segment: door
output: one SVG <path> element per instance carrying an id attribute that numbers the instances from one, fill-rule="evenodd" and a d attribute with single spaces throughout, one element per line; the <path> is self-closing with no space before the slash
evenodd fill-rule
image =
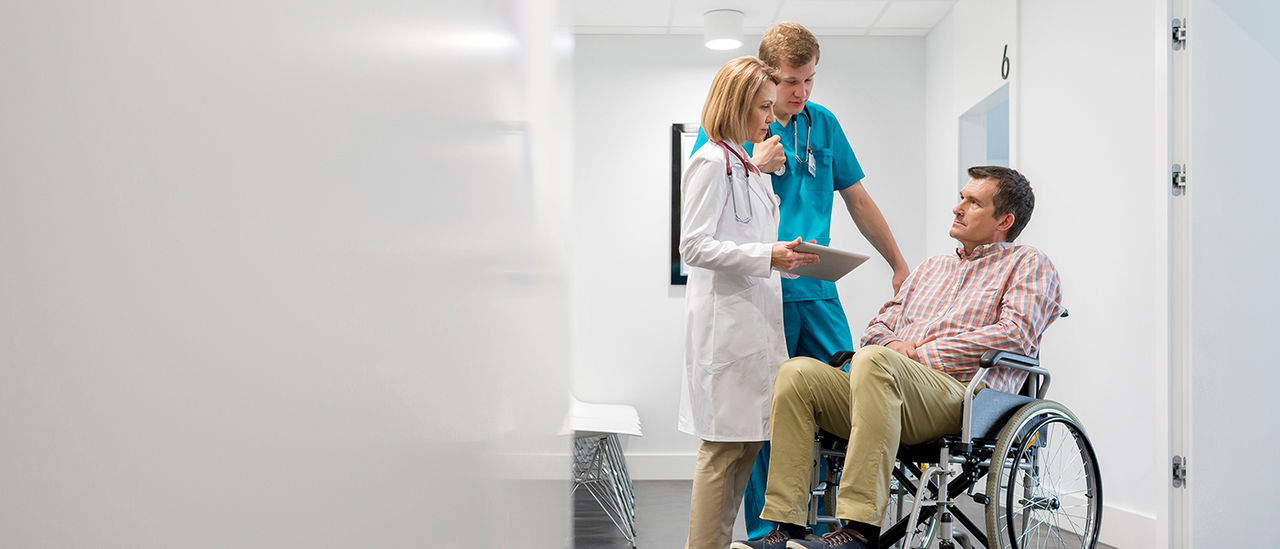
<path id="1" fill-rule="evenodd" d="M 1239 547 L 1274 543 L 1274 510 L 1280 499 L 1270 467 L 1280 460 L 1280 441 L 1276 440 L 1275 389 L 1280 383 L 1280 362 L 1274 351 L 1280 297 L 1276 282 L 1280 268 L 1280 244 L 1273 222 L 1280 213 L 1280 196 L 1274 166 L 1280 147 L 1280 39 L 1271 27 L 1280 15 L 1280 3 L 1245 0 L 1189 0 L 1174 3 L 1174 16 L 1187 19 L 1186 48 L 1174 52 L 1172 132 L 1174 162 L 1185 162 L 1188 175 L 1186 193 L 1172 198 L 1173 378 L 1173 450 L 1188 459 L 1187 484 L 1174 489 L 1172 535 L 1176 547 Z"/>

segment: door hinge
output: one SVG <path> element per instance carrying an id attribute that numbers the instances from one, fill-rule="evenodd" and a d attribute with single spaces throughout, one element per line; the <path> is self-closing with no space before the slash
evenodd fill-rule
<path id="1" fill-rule="evenodd" d="M 1176 51 L 1183 49 L 1186 45 L 1187 31 L 1187 25 L 1185 20 L 1177 18 L 1172 20 L 1172 30 L 1171 35 L 1172 49 Z"/>
<path id="2" fill-rule="evenodd" d="M 1172 460 L 1172 481 L 1173 487 L 1178 488 L 1183 487 L 1187 480 L 1188 469 L 1187 468 L 1187 460 L 1181 456 L 1174 456 Z"/>
<path id="3" fill-rule="evenodd" d="M 1172 195 L 1179 196 L 1186 192 L 1187 176 L 1187 170 L 1185 164 L 1172 164 L 1171 177 Z"/>

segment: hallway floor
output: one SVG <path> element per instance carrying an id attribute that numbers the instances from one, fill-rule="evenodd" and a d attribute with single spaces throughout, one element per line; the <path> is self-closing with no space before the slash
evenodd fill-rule
<path id="1" fill-rule="evenodd" d="M 637 535 L 636 546 L 640 549 L 681 549 L 684 545 L 688 528 L 689 501 L 691 490 L 691 481 L 683 480 L 635 481 Z M 573 510 L 573 548 L 578 549 L 624 549 L 630 547 L 619 531 L 585 490 L 581 490 L 574 495 Z M 982 521 L 981 509 L 971 502 L 964 506 L 962 499 L 962 506 L 969 517 Z M 746 535 L 743 521 L 740 515 L 735 527 L 734 539 L 741 539 Z M 1116 549 L 1107 545 L 1099 544 L 1099 549 Z"/>

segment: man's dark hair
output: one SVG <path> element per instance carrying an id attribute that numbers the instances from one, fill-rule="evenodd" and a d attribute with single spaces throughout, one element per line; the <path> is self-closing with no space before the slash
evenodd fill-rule
<path id="1" fill-rule="evenodd" d="M 992 179 L 998 184 L 994 199 L 995 218 L 999 218 L 1008 213 L 1014 214 L 1014 221 L 1006 234 L 1006 241 L 1012 242 L 1017 238 L 1030 220 L 1035 204 L 1035 197 L 1029 182 L 1024 176 L 1015 170 L 999 166 L 976 166 L 968 169 L 968 175 L 975 179 Z"/>

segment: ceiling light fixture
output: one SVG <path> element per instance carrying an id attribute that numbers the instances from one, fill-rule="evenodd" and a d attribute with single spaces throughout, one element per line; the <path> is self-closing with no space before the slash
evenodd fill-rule
<path id="1" fill-rule="evenodd" d="M 718 9 L 704 12 L 704 43 L 707 48 L 715 50 L 729 50 L 736 49 L 742 46 L 743 27 L 744 15 L 742 11 L 730 9 Z"/>

